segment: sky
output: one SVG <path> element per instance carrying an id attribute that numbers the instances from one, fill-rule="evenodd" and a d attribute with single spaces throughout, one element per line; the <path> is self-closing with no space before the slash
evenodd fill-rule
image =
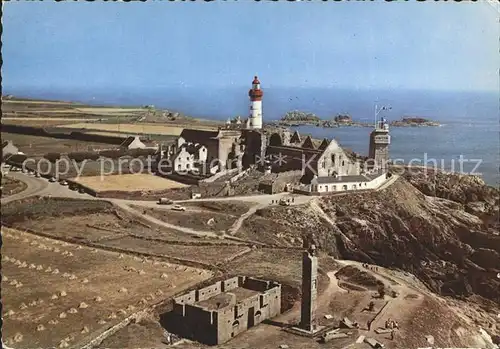
<path id="1" fill-rule="evenodd" d="M 247 87 L 256 73 L 267 87 L 324 87 L 366 89 L 401 89 L 491 91 L 499 91 L 499 13 L 487 2 L 383 2 L 336 2 L 304 1 L 296 3 L 241 0 L 237 2 L 149 2 L 139 3 L 107 2 L 3 2 L 3 90 L 28 88 L 77 89 L 177 88 L 182 87 L 217 88 L 231 85 Z"/>

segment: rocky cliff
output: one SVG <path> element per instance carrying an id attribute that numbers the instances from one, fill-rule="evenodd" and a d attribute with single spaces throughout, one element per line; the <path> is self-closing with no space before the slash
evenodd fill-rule
<path id="1" fill-rule="evenodd" d="M 500 278 L 496 277 L 500 270 L 500 237 L 498 233 L 499 190 L 485 185 L 479 178 L 439 173 L 426 176 L 422 170 L 413 173 L 405 173 L 389 188 L 376 192 L 338 196 L 322 197 L 305 208 L 274 208 L 258 212 L 254 224 L 265 225 L 264 220 L 278 232 L 274 237 L 274 244 L 277 240 L 286 245 L 299 245 L 302 234 L 313 232 L 319 246 L 334 256 L 402 269 L 413 273 L 433 291 L 439 294 L 464 299 L 474 295 L 488 313 L 498 315 L 500 300 Z M 247 228 L 247 237 L 251 237 L 251 231 Z"/>

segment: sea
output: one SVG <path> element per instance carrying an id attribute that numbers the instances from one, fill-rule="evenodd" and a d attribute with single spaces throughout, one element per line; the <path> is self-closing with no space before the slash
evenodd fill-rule
<path id="1" fill-rule="evenodd" d="M 464 92 L 408 90 L 374 90 L 317 88 L 263 87 L 263 121 L 279 120 L 287 111 L 296 110 L 313 113 L 325 120 L 339 114 L 350 114 L 355 121 L 374 122 L 375 106 L 388 108 L 378 114 L 390 121 L 406 116 L 429 118 L 440 123 L 441 127 L 395 127 L 390 130 L 391 137 L 390 156 L 394 162 L 408 164 L 434 166 L 444 170 L 479 175 L 490 185 L 498 186 L 500 182 L 500 109 L 498 92 Z M 175 88 L 158 87 L 134 88 L 78 89 L 64 90 L 40 88 L 4 89 L 3 95 L 12 94 L 16 96 L 72 101 L 98 105 L 142 106 L 153 105 L 158 108 L 181 112 L 186 115 L 202 118 L 223 120 L 238 115 L 245 117 L 249 110 L 247 86 L 200 87 L 182 86 Z M 302 135 L 309 134 L 316 138 L 335 138 L 340 144 L 362 154 L 367 154 L 371 129 L 366 127 L 352 127 L 324 128 L 312 126 L 295 127 Z"/>

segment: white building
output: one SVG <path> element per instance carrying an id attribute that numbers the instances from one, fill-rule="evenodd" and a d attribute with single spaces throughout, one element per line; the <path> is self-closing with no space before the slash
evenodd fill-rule
<path id="1" fill-rule="evenodd" d="M 187 143 L 183 143 L 178 149 L 174 157 L 173 162 L 173 167 L 174 171 L 179 172 L 188 172 L 192 171 L 197 168 L 201 165 L 207 163 L 207 148 L 200 144 Z"/>
<path id="2" fill-rule="evenodd" d="M 311 193 L 317 193 L 322 194 L 340 192 L 361 190 L 376 189 L 384 183 L 389 178 L 387 173 L 382 171 L 368 174 L 341 176 L 334 177 L 330 176 L 315 177 L 311 180 L 310 189 Z"/>

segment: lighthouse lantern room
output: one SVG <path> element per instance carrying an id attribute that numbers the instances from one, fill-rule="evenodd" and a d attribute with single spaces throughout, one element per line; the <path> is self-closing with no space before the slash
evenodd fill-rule
<path id="1" fill-rule="evenodd" d="M 250 111 L 248 127 L 252 129 L 262 129 L 262 101 L 263 93 L 260 87 L 260 81 L 256 75 L 252 83 L 252 87 L 249 91 L 250 103 Z"/>

